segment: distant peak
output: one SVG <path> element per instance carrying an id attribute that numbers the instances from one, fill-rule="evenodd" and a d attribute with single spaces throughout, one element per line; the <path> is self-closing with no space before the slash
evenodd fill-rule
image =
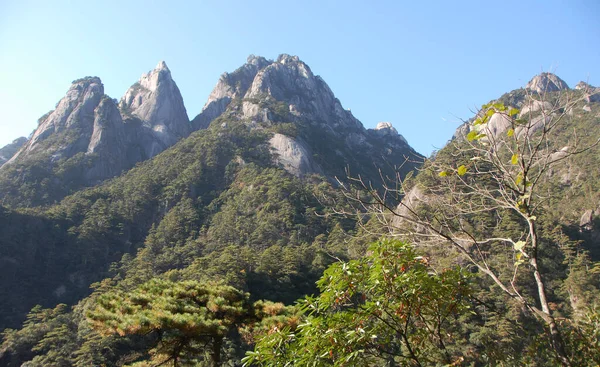
<path id="1" fill-rule="evenodd" d="M 247 59 L 247 64 L 258 65 L 256 66 L 262 65 L 270 63 L 269 62 L 266 58 L 261 56 L 257 56 L 253 54 L 250 54 Z"/>
<path id="2" fill-rule="evenodd" d="M 398 139 L 404 143 L 408 145 L 408 143 L 404 137 L 400 134 L 398 132 L 393 126 L 390 122 L 379 122 L 374 129 L 370 130 L 380 137 L 390 137 L 394 139 Z"/>
<path id="3" fill-rule="evenodd" d="M 576 90 L 582 90 L 587 91 L 593 89 L 595 89 L 595 87 L 591 85 L 586 82 L 582 81 L 580 81 L 575 87 Z"/>
<path id="4" fill-rule="evenodd" d="M 80 78 L 72 81 L 72 84 L 80 84 L 84 85 L 97 84 L 102 84 L 102 82 L 100 78 L 96 76 L 85 76 L 87 77 Z"/>
<path id="5" fill-rule="evenodd" d="M 300 62 L 300 60 L 298 56 L 293 56 L 286 54 L 280 54 L 277 59 L 277 62 L 283 64 L 291 63 Z"/>
<path id="6" fill-rule="evenodd" d="M 166 62 L 161 60 L 156 67 L 155 70 L 165 70 L 169 71 L 169 69 L 166 63 Z"/>
<path id="7" fill-rule="evenodd" d="M 537 92 L 537 93 L 552 92 L 563 90 L 568 90 L 569 88 L 566 82 L 553 73 L 545 72 L 537 75 L 531 79 L 525 88 Z"/>
<path id="8" fill-rule="evenodd" d="M 397 131 L 390 122 L 380 122 L 376 125 L 375 130 L 389 130 L 387 131 L 397 134 L 399 133 Z"/>

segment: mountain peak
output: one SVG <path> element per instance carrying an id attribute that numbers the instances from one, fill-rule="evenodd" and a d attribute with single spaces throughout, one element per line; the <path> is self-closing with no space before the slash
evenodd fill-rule
<path id="1" fill-rule="evenodd" d="M 376 126 L 374 130 L 383 132 L 386 134 L 398 134 L 398 132 L 393 126 L 390 122 L 379 122 Z"/>
<path id="2" fill-rule="evenodd" d="M 296 63 L 301 62 L 301 61 L 298 56 L 294 56 L 286 54 L 280 54 L 277 59 L 277 62 L 286 65 L 284 64 L 291 63 Z"/>
<path id="3" fill-rule="evenodd" d="M 526 86 L 525 88 L 534 91 L 538 93 L 553 92 L 563 90 L 568 90 L 569 88 L 566 82 L 565 82 L 555 74 L 547 72 L 544 72 L 533 77 Z"/>
<path id="4" fill-rule="evenodd" d="M 377 136 L 381 138 L 386 138 L 391 140 L 389 141 L 394 141 L 398 142 L 399 141 L 407 145 L 409 144 L 404 137 L 396 130 L 390 122 L 379 122 L 374 129 L 369 129 L 369 131 L 373 133 Z"/>
<path id="5" fill-rule="evenodd" d="M 170 71 L 165 61 L 161 60 L 157 65 L 155 69 L 153 70 L 157 71 L 164 70 L 171 72 Z"/>
<path id="6" fill-rule="evenodd" d="M 308 65 L 301 61 L 299 57 L 286 54 L 280 54 L 276 61 L 268 60 L 262 57 L 250 55 L 246 64 L 232 72 L 223 74 L 210 96 L 201 113 L 193 121 L 194 126 L 198 129 L 206 128 L 210 122 L 224 112 L 233 99 L 242 100 L 242 119 L 269 124 L 278 118 L 264 109 L 261 102 L 268 100 L 279 105 L 279 112 L 292 115 L 310 123 L 317 123 L 333 131 L 349 129 L 361 133 L 364 129 L 360 123 L 348 110 L 344 109 L 339 101 L 321 77 L 314 74 Z"/>
<path id="7" fill-rule="evenodd" d="M 190 131 L 189 120 L 183 103 L 183 99 L 175 82 L 172 78 L 170 71 L 164 61 L 160 61 L 155 69 L 142 75 L 139 81 L 133 84 L 126 92 L 119 102 L 119 108 L 125 116 L 131 116 L 139 118 L 145 126 L 150 127 L 155 135 L 166 147 L 171 145 L 181 138 L 188 135 Z"/>
<path id="8" fill-rule="evenodd" d="M 72 80 L 72 84 L 71 88 L 73 88 L 73 85 L 78 85 L 87 86 L 93 84 L 97 84 L 102 85 L 102 82 L 100 78 L 96 76 L 85 76 L 87 77 L 80 78 L 73 81 Z"/>
<path id="9" fill-rule="evenodd" d="M 252 54 L 248 56 L 247 60 L 247 64 L 257 66 L 260 68 L 264 67 L 265 65 L 269 64 L 269 62 L 266 58 L 261 56 L 257 56 L 253 54 Z"/>
<path id="10" fill-rule="evenodd" d="M 582 81 L 580 81 L 574 88 L 574 89 L 579 90 L 583 90 L 585 91 L 595 89 L 595 87 L 591 85 L 586 82 Z"/>

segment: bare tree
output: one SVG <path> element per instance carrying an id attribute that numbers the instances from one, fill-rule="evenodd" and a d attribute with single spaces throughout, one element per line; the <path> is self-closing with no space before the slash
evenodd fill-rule
<path id="1" fill-rule="evenodd" d="M 502 291 L 538 317 L 548 328 L 550 342 L 558 360 L 565 366 L 571 365 L 555 316 L 549 305 L 547 284 L 540 269 L 540 232 L 538 220 L 547 199 L 540 187 L 555 167 L 571 157 L 582 153 L 597 145 L 599 141 L 583 146 L 575 130 L 568 144 L 561 147 L 556 146 L 555 137 L 572 116 L 574 108 L 584 99 L 581 92 L 571 91 L 550 94 L 527 91 L 521 110 L 498 103 L 491 103 L 483 106 L 474 119 L 465 124 L 462 137 L 452 140 L 444 150 L 447 159 L 432 159 L 426 163 L 421 173 L 430 177 L 431 182 L 426 185 L 418 185 L 408 190 L 397 176 L 393 185 L 377 189 L 360 177 L 349 177 L 350 185 L 341 183 L 345 190 L 346 198 L 355 204 L 356 213 L 372 213 L 389 230 L 389 234 L 402 237 L 419 245 L 450 246 L 461 254 L 482 273 L 489 277 Z M 520 235 L 516 238 L 492 236 L 489 229 L 507 217 L 512 217 L 519 225 Z M 524 294 L 524 286 L 516 281 L 519 274 L 530 274 L 534 280 L 535 298 L 534 302 Z M 492 249 L 497 252 L 502 251 L 514 259 L 502 269 L 489 263 L 489 254 Z M 398 205 L 392 204 L 390 198 L 401 192 L 407 194 Z M 495 223 L 483 223 L 481 216 L 494 217 Z M 513 276 L 502 276 L 509 273 Z"/>

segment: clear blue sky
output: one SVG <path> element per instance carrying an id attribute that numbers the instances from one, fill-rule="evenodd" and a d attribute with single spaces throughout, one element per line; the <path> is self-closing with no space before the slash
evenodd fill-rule
<path id="1" fill-rule="evenodd" d="M 297 55 L 328 83 L 345 108 L 349 108 L 366 127 L 373 127 L 378 121 L 390 121 L 419 152 L 427 154 L 445 144 L 462 118 L 469 118 L 473 109 L 507 91 L 521 87 L 534 75 L 542 71 L 554 71 L 572 87 L 582 79 L 600 85 L 600 1 L 565 0 L 484 2 L 480 1 L 289 1 L 108 1 L 56 1 L 0 0 L 0 146 L 31 132 L 40 116 L 52 109 L 67 90 L 72 80 L 88 75 L 101 76 L 107 94 L 119 99 L 129 86 L 161 60 L 166 61 L 182 93 L 190 119 L 198 114 L 222 72 L 232 71 L 244 63 L 250 53 L 273 59 L 282 52 Z"/>

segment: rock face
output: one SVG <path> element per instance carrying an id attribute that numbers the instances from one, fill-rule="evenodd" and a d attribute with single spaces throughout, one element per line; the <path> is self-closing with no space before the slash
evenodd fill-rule
<path id="1" fill-rule="evenodd" d="M 275 154 L 275 161 L 283 168 L 292 174 L 298 176 L 303 176 L 312 173 L 322 173 L 321 167 L 313 162 L 310 151 L 306 144 L 302 141 L 297 140 L 282 134 L 275 133 L 269 142 Z"/>
<path id="2" fill-rule="evenodd" d="M 554 92 L 562 90 L 569 90 L 568 84 L 554 74 L 546 72 L 536 75 L 536 76 L 529 81 L 525 88 L 536 92 L 541 94 L 547 92 Z"/>
<path id="3" fill-rule="evenodd" d="M 21 137 L 16 139 L 11 143 L 1 148 L 0 149 L 0 166 L 1 166 L 13 157 L 22 146 L 27 142 L 27 138 Z"/>
<path id="4" fill-rule="evenodd" d="M 271 128 L 283 123 L 291 123 L 302 131 L 300 136 L 290 136 L 283 133 L 275 135 L 270 142 L 276 156 L 275 160 L 291 173 L 299 176 L 309 173 L 327 172 L 329 163 L 315 160 L 315 156 L 320 157 L 328 156 L 332 158 L 360 154 L 351 160 L 358 161 L 372 159 L 377 162 L 381 157 L 396 154 L 408 154 L 420 157 L 389 123 L 380 124 L 376 129 L 366 130 L 350 111 L 345 109 L 322 78 L 314 74 L 308 65 L 303 62 L 296 56 L 282 54 L 275 61 L 252 55 L 248 58 L 247 63 L 233 72 L 223 74 L 215 87 L 202 111 L 192 122 L 195 129 L 205 128 L 215 119 L 222 116 L 239 120 L 254 128 Z M 345 163 L 340 162 L 342 168 Z"/>
<path id="5" fill-rule="evenodd" d="M 155 69 L 143 75 L 138 82 L 131 86 L 119 102 L 119 107 L 125 118 L 136 118 L 141 120 L 143 126 L 149 129 L 151 133 L 165 149 L 190 133 L 191 128 L 188 116 L 179 89 L 171 77 L 171 73 L 165 62 L 161 61 Z M 157 153 L 155 146 L 146 150 L 147 155 L 151 156 Z"/>

